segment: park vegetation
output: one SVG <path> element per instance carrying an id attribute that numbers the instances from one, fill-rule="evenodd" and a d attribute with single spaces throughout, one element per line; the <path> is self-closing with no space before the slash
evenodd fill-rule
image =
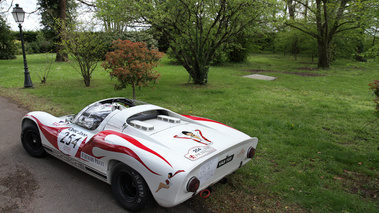
<path id="1" fill-rule="evenodd" d="M 79 0 L 39 1 L 43 30 L 24 32 L 28 61 L 32 79 L 43 71 L 41 80 L 45 84 L 35 85 L 34 90 L 18 90 L 22 85 L 22 63 L 20 57 L 13 59 L 22 52 L 18 32 L 12 32 L 4 19 L 0 18 L 0 57 L 5 60 L 0 61 L 0 94 L 15 99 L 32 110 L 40 110 L 59 115 L 74 113 L 91 102 L 104 98 L 125 96 L 122 89 L 130 86 L 135 99 L 135 88 L 147 86 L 150 82 L 161 81 L 153 89 L 143 89 L 137 96 L 141 100 L 166 107 L 183 114 L 192 114 L 213 119 L 234 127 L 260 139 L 256 157 L 251 164 L 232 175 L 232 180 L 224 186 L 217 186 L 210 199 L 204 200 L 194 198 L 196 206 L 203 207 L 212 212 L 372 212 L 378 211 L 379 186 L 378 181 L 379 78 L 378 74 L 379 62 L 379 3 L 375 0 L 199 0 L 168 0 L 164 1 L 144 0 Z M 100 25 L 83 29 L 75 19 L 78 5 L 85 6 L 92 10 Z M 249 79 L 241 76 L 258 73 L 279 77 L 276 81 L 268 82 Z M 45 58 L 41 53 L 69 63 L 49 63 L 49 83 L 44 68 Z M 70 64 L 78 64 L 80 76 Z M 159 61 L 165 66 L 157 66 Z M 102 67 L 96 65 L 102 61 Z M 113 78 L 117 79 L 116 87 Z"/>
<path id="2" fill-rule="evenodd" d="M 135 91 L 138 86 L 139 88 L 148 86 L 149 82 L 152 81 L 156 82 L 159 78 L 160 74 L 153 70 L 153 68 L 157 67 L 159 60 L 163 57 L 163 53 L 159 52 L 153 45 L 149 50 L 146 43 L 142 42 L 132 42 L 128 40 L 118 40 L 113 42 L 112 48 L 116 50 L 107 53 L 105 61 L 102 65 L 105 70 L 110 70 L 109 72 L 111 77 L 115 77 L 120 83 L 115 85 L 116 89 L 120 90 L 127 87 L 129 85 L 131 85 L 133 94 L 133 99 L 136 99 L 136 93 Z"/>

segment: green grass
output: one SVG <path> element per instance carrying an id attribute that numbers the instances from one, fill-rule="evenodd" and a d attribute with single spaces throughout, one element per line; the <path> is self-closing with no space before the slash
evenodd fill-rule
<path id="1" fill-rule="evenodd" d="M 208 86 L 198 86 L 187 84 L 188 75 L 182 66 L 171 65 L 165 57 L 157 70 L 162 74 L 159 83 L 137 91 L 137 99 L 165 107 L 180 113 L 206 117 L 222 122 L 259 139 L 256 157 L 249 164 L 230 176 L 228 184 L 213 187 L 212 197 L 205 199 L 194 198 L 195 202 L 215 212 L 263 212 L 379 212 L 379 127 L 374 122 L 374 98 L 368 88 L 368 84 L 374 79 L 378 79 L 378 63 L 360 63 L 349 60 L 336 60 L 330 70 L 315 70 L 317 64 L 311 63 L 311 58 L 294 58 L 268 54 L 266 55 L 252 55 L 247 63 L 210 67 Z M 117 92 L 113 89 L 117 79 L 110 79 L 107 73 L 99 66 L 92 76 L 91 87 L 84 87 L 80 74 L 67 63 L 53 63 L 46 85 L 40 84 L 37 73 L 42 76 L 46 61 L 45 55 L 27 55 L 28 63 L 35 89 L 23 89 L 23 64 L 20 55 L 17 60 L 0 61 L 0 94 L 12 98 L 31 110 L 44 110 L 56 115 L 76 113 L 88 104 L 101 99 L 118 96 L 131 97 L 132 93 L 131 88 Z M 241 77 L 256 71 L 279 78 L 274 81 L 263 81 Z"/>

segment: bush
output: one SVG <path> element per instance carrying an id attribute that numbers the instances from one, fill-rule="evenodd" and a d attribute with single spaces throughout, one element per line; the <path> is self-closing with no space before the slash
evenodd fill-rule
<path id="1" fill-rule="evenodd" d="M 14 38 L 11 31 L 9 26 L 7 26 L 5 21 L 0 15 L 0 59 L 14 59 L 16 58 L 15 53 L 16 55 L 17 48 L 13 42 Z"/>
<path id="2" fill-rule="evenodd" d="M 44 35 L 41 31 L 34 33 L 29 36 L 30 37 L 35 35 L 35 39 L 29 39 L 29 41 L 25 41 L 25 49 L 28 54 L 39 53 L 44 53 L 53 52 L 55 46 L 53 43 L 53 41 L 46 39 Z"/>
<path id="3" fill-rule="evenodd" d="M 113 42 L 113 47 L 115 51 L 106 53 L 106 61 L 102 64 L 105 70 L 110 69 L 110 75 L 117 78 L 120 83 L 114 87 L 117 89 L 121 89 L 125 88 L 129 85 L 131 85 L 133 90 L 133 99 L 136 99 L 135 90 L 136 87 L 143 87 L 148 86 L 150 81 L 155 81 L 159 78 L 159 74 L 151 70 L 158 65 L 158 61 L 163 57 L 163 53 L 160 53 L 156 48 L 155 50 L 152 45 L 151 49 L 149 49 L 146 43 L 140 42 L 134 42 L 127 40 L 123 40 L 119 39 L 119 40 Z"/>
<path id="4" fill-rule="evenodd" d="M 98 62 L 101 61 L 104 54 L 105 46 L 101 41 L 99 35 L 93 32 L 80 32 L 76 31 L 74 27 L 66 28 L 63 35 L 64 39 L 65 38 L 62 42 L 62 47 L 64 47 L 64 51 L 68 53 L 73 58 L 74 58 L 80 69 L 80 72 L 83 78 L 84 83 L 86 87 L 90 87 L 91 79 L 92 74 L 96 67 Z"/>

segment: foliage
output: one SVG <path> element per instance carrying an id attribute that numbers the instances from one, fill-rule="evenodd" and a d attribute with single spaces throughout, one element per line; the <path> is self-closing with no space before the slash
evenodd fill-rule
<path id="1" fill-rule="evenodd" d="M 357 52 L 358 47 L 363 40 L 364 40 L 364 36 L 363 32 L 360 28 L 358 29 L 342 32 L 336 35 L 334 41 L 333 40 L 334 49 L 332 53 L 332 58 L 352 58 L 356 55 L 360 53 Z M 362 47 L 361 51 L 365 51 L 362 45 Z"/>
<path id="2" fill-rule="evenodd" d="M 25 45 L 26 52 L 30 54 L 37 53 L 44 53 L 53 52 L 54 48 L 54 46 L 53 41 L 48 39 L 44 37 L 44 34 L 40 31 L 38 31 L 35 39 L 31 42 L 26 42 Z"/>
<path id="3" fill-rule="evenodd" d="M 334 1 L 308 0 L 295 0 L 292 5 L 296 11 L 296 6 L 300 8 L 297 12 L 300 14 L 298 18 L 292 17 L 286 22 L 287 25 L 311 36 L 317 39 L 318 51 L 318 68 L 329 68 L 332 60 L 332 51 L 333 49 L 332 44 L 333 40 L 337 34 L 346 31 L 359 28 L 362 21 L 359 17 L 363 10 L 362 2 L 353 0 L 338 0 Z"/>
<path id="4" fill-rule="evenodd" d="M 96 0 L 96 17 L 102 21 L 105 32 L 115 32 L 119 33 L 126 32 L 128 27 L 135 19 L 135 13 L 132 7 L 134 3 L 134 0 Z"/>
<path id="5" fill-rule="evenodd" d="M 37 31 L 32 31 L 26 30 L 25 32 L 23 29 L 23 36 L 24 42 L 28 43 L 35 42 L 37 40 L 37 36 L 39 32 Z M 14 31 L 13 33 L 17 40 L 21 40 L 20 33 L 19 31 Z"/>
<path id="6" fill-rule="evenodd" d="M 105 53 L 105 46 L 102 42 L 101 38 L 98 34 L 93 32 L 79 31 L 75 29 L 71 26 L 72 27 L 65 27 L 66 29 L 61 37 L 65 38 L 61 44 L 65 51 L 70 54 L 70 56 L 74 58 L 76 62 L 79 66 L 81 75 L 82 75 L 85 86 L 89 87 L 91 83 L 91 78 L 92 74 L 96 67 L 99 61 L 101 61 L 103 56 Z"/>
<path id="7" fill-rule="evenodd" d="M 374 101 L 376 105 L 376 112 L 379 117 L 379 80 L 374 80 L 373 82 L 369 84 L 370 88 L 373 92 L 373 94 L 377 97 L 374 100 Z"/>
<path id="8" fill-rule="evenodd" d="M 38 0 L 37 4 L 39 5 L 39 9 L 41 16 L 41 24 L 44 26 L 43 31 L 46 38 L 51 39 L 57 44 L 56 49 L 57 54 L 56 57 L 56 61 L 62 62 L 68 60 L 67 55 L 63 53 L 63 48 L 59 45 L 61 45 L 64 38 L 61 38 L 62 35 L 65 35 L 64 30 L 64 26 L 72 25 L 75 21 L 76 12 L 77 4 L 74 0 Z M 64 21 L 64 25 L 60 24 Z"/>
<path id="9" fill-rule="evenodd" d="M 143 42 L 147 44 L 148 48 L 155 47 L 158 45 L 157 39 L 156 41 L 151 34 L 146 31 L 129 31 L 127 32 L 119 32 L 121 33 L 115 32 L 97 32 L 101 38 L 102 39 L 102 43 L 106 46 L 107 50 L 105 51 L 110 52 L 114 50 L 112 47 L 112 41 L 119 40 L 117 39 L 125 40 L 129 40 L 133 42 Z"/>
<path id="10" fill-rule="evenodd" d="M 43 29 L 38 31 L 23 31 L 24 42 L 26 53 L 31 54 L 37 53 L 41 53 L 54 52 L 55 48 L 53 40 L 45 37 L 45 34 L 43 33 Z M 15 31 L 11 34 L 17 39 L 16 43 L 17 49 L 18 47 L 17 54 L 22 54 L 21 45 L 22 44 L 17 44 L 21 42 L 20 33 Z"/>
<path id="11" fill-rule="evenodd" d="M 247 59 L 249 54 L 251 53 L 253 48 L 254 42 L 253 36 L 248 34 L 246 30 L 245 30 L 231 39 L 230 43 L 226 43 L 226 48 L 224 48 L 224 50 L 227 54 L 228 61 L 231 62 L 237 63 L 246 62 Z M 259 40 L 256 37 L 255 40 Z"/>
<path id="12" fill-rule="evenodd" d="M 350 59 L 337 59 L 329 70 L 312 70 L 298 69 L 302 67 L 317 68 L 317 65 L 309 64 L 312 58 L 299 56 L 296 61 L 291 57 L 285 57 L 281 54 L 253 54 L 246 63 L 238 64 L 232 63 L 225 66 L 212 66 L 210 79 L 212 83 L 205 86 L 179 83 L 188 80 L 188 75 L 182 66 L 171 65 L 166 57 L 160 60 L 164 65 L 156 68 L 161 74 L 161 78 L 154 90 L 141 89 L 138 93 L 138 99 L 146 102 L 165 107 L 181 114 L 189 114 L 209 118 L 229 125 L 259 139 L 256 155 L 248 164 L 229 176 L 227 185 L 217 184 L 212 187 L 212 195 L 207 200 L 195 195 L 185 206 L 195 212 L 199 212 L 196 206 L 219 212 L 310 212 L 314 213 L 337 212 L 379 212 L 379 183 L 377 179 L 379 175 L 378 127 L 372 125 L 362 129 L 373 116 L 373 101 L 367 85 L 371 79 L 378 79 L 378 61 L 363 64 Z M 49 75 L 48 84 L 35 84 L 34 90 L 20 90 L 23 77 L 22 56 L 15 60 L 0 61 L 0 94 L 17 100 L 20 106 L 35 110 L 45 111 L 60 116 L 79 112 L 84 107 L 91 103 L 105 98 L 125 96 L 125 91 L 113 90 L 114 83 L 99 65 L 93 74 L 89 88 L 79 84 L 76 73 L 68 63 L 52 63 L 52 70 L 58 70 Z M 43 54 L 28 55 L 28 63 L 32 79 L 36 77 L 33 71 L 46 63 Z M 252 69 L 260 69 L 262 74 L 278 77 L 276 81 L 264 81 L 241 77 L 256 72 Z M 178 206 L 179 211 L 184 206 Z"/>
<path id="13" fill-rule="evenodd" d="M 0 59 L 14 59 L 16 58 L 15 54 L 16 54 L 17 49 L 13 41 L 15 39 L 14 38 L 10 30 L 10 27 L 6 25 L 6 22 L 0 15 Z"/>
<path id="14" fill-rule="evenodd" d="M 283 52 L 285 57 L 286 56 L 288 52 L 289 53 L 294 56 L 295 59 L 297 59 L 298 55 L 302 55 L 313 56 L 317 55 L 317 40 L 312 37 L 306 34 L 299 32 L 298 30 L 290 29 L 285 28 L 276 34 L 276 39 L 275 37 L 274 43 L 275 51 Z"/>
<path id="15" fill-rule="evenodd" d="M 205 0 L 201 1 L 193 0 L 170 0 L 166 1 L 139 1 L 138 8 L 140 15 L 144 20 L 148 24 L 165 39 L 174 53 L 178 61 L 182 64 L 193 80 L 195 84 L 202 85 L 207 84 L 209 67 L 216 54 L 217 49 L 223 44 L 229 42 L 247 28 L 257 26 L 261 20 L 265 17 L 266 10 L 271 3 L 267 1 L 255 0 Z"/>
<path id="16" fill-rule="evenodd" d="M 125 88 L 129 85 L 131 85 L 133 90 L 133 99 L 136 99 L 135 90 L 136 87 L 143 87 L 148 86 L 150 81 L 155 81 L 159 78 L 159 74 L 155 71 L 151 70 L 158 65 L 159 60 L 163 57 L 163 53 L 161 53 L 156 49 L 148 49 L 146 43 L 140 42 L 132 42 L 128 40 L 122 40 L 118 40 L 113 42 L 113 47 L 115 51 L 106 53 L 106 61 L 102 64 L 105 70 L 110 69 L 109 73 L 112 77 L 116 77 L 120 83 L 114 87 L 117 89 L 121 89 Z"/>

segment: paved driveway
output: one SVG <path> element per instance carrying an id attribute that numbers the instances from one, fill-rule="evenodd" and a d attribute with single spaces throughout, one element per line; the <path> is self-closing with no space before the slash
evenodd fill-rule
<path id="1" fill-rule="evenodd" d="M 94 178 L 50 156 L 40 159 L 34 158 L 28 155 L 24 150 L 20 141 L 20 123 L 21 119 L 28 111 L 4 98 L 0 97 L 0 206 L 0 212 L 35 213 L 49 213 L 53 212 L 64 213 L 89 213 L 87 212 L 95 213 L 110 212 L 115 213 L 122 212 L 126 212 L 123 208 L 119 206 L 113 196 L 109 185 Z M 144 212 L 176 212 L 187 213 L 198 212 L 189 208 L 189 203 L 167 209 L 154 205 Z"/>

